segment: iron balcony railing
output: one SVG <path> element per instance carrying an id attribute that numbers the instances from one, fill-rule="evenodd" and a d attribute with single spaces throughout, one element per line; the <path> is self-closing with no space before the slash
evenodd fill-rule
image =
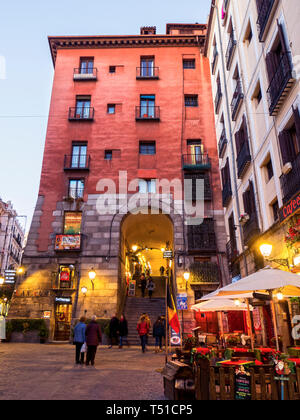
<path id="1" fill-rule="evenodd" d="M 219 141 L 218 145 L 219 155 L 220 158 L 223 158 L 227 143 L 226 133 L 225 128 L 222 131 Z"/>
<path id="2" fill-rule="evenodd" d="M 159 67 L 137 67 L 136 70 L 136 78 L 139 79 L 158 79 L 159 77 Z"/>
<path id="3" fill-rule="evenodd" d="M 233 96 L 231 104 L 232 120 L 235 121 L 236 121 L 238 112 L 243 100 L 244 96 L 243 92 L 242 91 L 242 85 L 240 80 L 238 78 L 236 88 L 234 93 Z"/>
<path id="4" fill-rule="evenodd" d="M 247 221 L 243 227 L 243 229 L 244 243 L 247 244 L 257 238 L 257 237 L 260 233 L 260 230 L 256 213 L 255 213 L 251 215 L 250 214 L 250 219 Z"/>
<path id="5" fill-rule="evenodd" d="M 220 272 L 220 268 L 218 264 L 210 262 L 194 262 L 190 267 L 191 277 L 190 281 L 192 282 L 190 283 L 220 283 L 221 274 Z"/>
<path id="6" fill-rule="evenodd" d="M 202 224 L 196 225 L 188 226 L 188 248 L 190 252 L 196 251 L 199 252 L 216 252 L 217 248 L 216 236 L 214 228 L 214 221 L 211 219 L 204 219 Z"/>
<path id="7" fill-rule="evenodd" d="M 216 46 L 214 47 L 213 56 L 213 60 L 211 64 L 212 73 L 213 75 L 215 74 L 216 66 L 218 58 L 218 51 Z"/>
<path id="8" fill-rule="evenodd" d="M 236 238 L 233 238 L 229 240 L 226 245 L 226 249 L 227 259 L 230 264 L 235 261 L 239 254 L 237 248 Z"/>
<path id="9" fill-rule="evenodd" d="M 207 169 L 207 170 L 211 168 L 211 163 L 208 154 L 185 154 L 187 155 L 182 155 L 182 161 L 183 169 L 203 169 L 201 170 Z"/>
<path id="10" fill-rule="evenodd" d="M 223 187 L 222 191 L 222 195 L 223 207 L 227 207 L 232 197 L 232 192 L 231 181 L 229 180 L 228 179 L 226 183 Z"/>
<path id="11" fill-rule="evenodd" d="M 228 44 L 226 54 L 226 66 L 227 70 L 229 70 L 235 50 L 237 42 L 236 41 L 234 38 L 234 34 L 232 31 Z"/>
<path id="12" fill-rule="evenodd" d="M 74 71 L 73 76 L 74 80 L 97 80 L 97 75 L 98 71 L 97 68 L 74 68 Z"/>
<path id="13" fill-rule="evenodd" d="M 65 155 L 64 158 L 64 170 L 89 170 L 90 166 L 90 155 Z"/>
<path id="14" fill-rule="evenodd" d="M 248 139 L 245 139 L 245 140 L 241 148 L 237 157 L 237 164 L 238 178 L 241 179 L 246 171 L 251 162 L 251 157 L 249 148 Z"/>
<path id="15" fill-rule="evenodd" d="M 285 174 L 283 174 L 280 178 L 282 191 L 283 193 L 283 203 L 285 204 L 296 194 L 300 191 L 300 155 L 299 153 L 297 157 L 292 163 L 292 169 L 289 173 Z"/>
<path id="16" fill-rule="evenodd" d="M 282 55 L 276 71 L 271 81 L 267 92 L 269 100 L 269 112 L 271 116 L 275 116 L 287 94 L 287 92 L 291 87 L 294 80 L 292 75 L 291 54 L 288 52 L 284 52 Z"/>
<path id="17" fill-rule="evenodd" d="M 220 105 L 222 97 L 222 94 L 221 87 L 219 84 L 218 86 L 215 98 L 215 113 L 218 114 Z"/>
<path id="18" fill-rule="evenodd" d="M 94 119 L 94 108 L 92 107 L 70 107 L 69 110 L 69 115 L 68 117 L 70 121 L 90 121 Z"/>
<path id="19" fill-rule="evenodd" d="M 69 188 L 68 195 L 68 197 L 75 200 L 78 199 L 83 199 L 84 195 L 84 188 Z"/>
<path id="20" fill-rule="evenodd" d="M 263 41 L 264 33 L 268 23 L 274 4 L 276 0 L 263 0 L 261 4 L 260 10 L 258 10 L 258 15 L 257 24 L 259 31 L 259 41 L 261 42 Z"/>
<path id="21" fill-rule="evenodd" d="M 139 121 L 156 121 L 160 120 L 160 107 L 158 106 L 149 105 L 145 105 L 143 106 L 136 106 L 136 120 Z"/>

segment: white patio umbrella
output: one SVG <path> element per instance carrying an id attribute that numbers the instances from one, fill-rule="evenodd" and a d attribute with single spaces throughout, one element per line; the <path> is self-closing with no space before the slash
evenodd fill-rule
<path id="1" fill-rule="evenodd" d="M 266 267 L 236 282 L 216 290 L 215 295 L 210 297 L 214 299 L 218 297 L 229 297 L 238 299 L 239 298 L 244 298 L 247 293 L 253 294 L 253 292 L 264 293 L 269 293 L 272 297 L 271 292 L 275 290 L 279 291 L 283 295 L 287 297 L 296 296 L 300 296 L 300 277 L 295 274 L 277 269 Z M 278 332 L 277 327 L 274 302 L 272 298 L 271 302 L 277 350 L 279 350 Z M 249 305 L 249 297 L 246 298 L 247 305 Z M 253 348 L 253 341 L 252 346 Z"/>
<path id="2" fill-rule="evenodd" d="M 229 299 L 220 298 L 220 299 L 209 300 L 209 301 L 199 303 L 192 306 L 191 309 L 195 311 L 208 312 L 230 311 L 246 311 L 247 309 L 247 305 L 241 302 L 239 306 L 237 306 L 233 300 Z M 250 310 L 254 310 L 253 309 L 250 305 Z"/>

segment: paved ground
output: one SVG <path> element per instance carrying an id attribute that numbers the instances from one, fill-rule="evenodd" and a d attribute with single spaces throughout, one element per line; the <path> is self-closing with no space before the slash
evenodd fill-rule
<path id="1" fill-rule="evenodd" d="M 73 364 L 75 346 L 69 345 L 45 344 L 0 343 L 0 400 L 58 400 L 62 399 L 73 400 L 161 400 L 165 399 L 163 393 L 163 384 L 162 375 L 156 371 L 164 367 L 164 355 L 149 351 L 143 354 L 139 348 L 109 349 L 99 346 L 94 367 L 78 366 Z"/>

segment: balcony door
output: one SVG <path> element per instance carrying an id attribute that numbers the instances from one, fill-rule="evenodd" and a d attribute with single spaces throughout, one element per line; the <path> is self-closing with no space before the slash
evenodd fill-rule
<path id="1" fill-rule="evenodd" d="M 83 98 L 81 99 L 77 99 L 76 102 L 76 118 L 85 119 L 90 117 L 90 112 L 91 102 L 90 98 Z"/>
<path id="2" fill-rule="evenodd" d="M 155 95 L 142 95 L 140 98 L 140 110 L 141 114 L 140 117 L 143 118 L 154 118 L 155 114 Z"/>
<path id="3" fill-rule="evenodd" d="M 91 58 L 82 58 L 80 61 L 80 73 L 83 74 L 93 74 L 94 60 Z"/>
<path id="4" fill-rule="evenodd" d="M 77 145 L 73 145 L 72 150 L 71 167 L 75 169 L 75 168 L 79 169 L 86 168 L 87 156 L 87 145 L 79 144 Z"/>
<path id="5" fill-rule="evenodd" d="M 154 58 L 152 57 L 142 57 L 141 60 L 141 77 L 153 77 L 154 75 Z"/>
<path id="6" fill-rule="evenodd" d="M 203 160 L 203 146 L 201 143 L 201 141 L 188 141 L 188 154 L 190 155 L 191 163 L 192 164 L 194 165 L 201 164 Z"/>

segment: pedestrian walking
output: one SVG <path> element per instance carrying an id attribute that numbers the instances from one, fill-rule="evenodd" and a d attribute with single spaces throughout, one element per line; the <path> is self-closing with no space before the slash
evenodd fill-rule
<path id="1" fill-rule="evenodd" d="M 85 335 L 86 331 L 85 317 L 81 317 L 74 329 L 74 337 L 73 341 L 76 347 L 75 348 L 75 363 L 78 364 L 84 364 L 84 352 L 81 352 L 82 347 L 86 340 L 86 339 Z"/>
<path id="2" fill-rule="evenodd" d="M 102 336 L 100 327 L 97 323 L 96 320 L 97 318 L 94 314 L 91 321 L 86 328 L 86 340 L 87 348 L 86 365 L 88 367 L 90 363 L 93 367 L 95 363 L 95 358 L 97 350 L 98 345 L 100 344 L 102 340 Z"/>
<path id="3" fill-rule="evenodd" d="M 160 275 L 163 276 L 164 276 L 165 269 L 164 266 L 161 266 L 160 269 Z"/>
<path id="4" fill-rule="evenodd" d="M 118 342 L 119 321 L 119 320 L 116 315 L 115 313 L 111 319 L 109 327 L 109 333 L 110 343 L 109 348 L 113 348 L 112 347 L 114 343 L 117 344 Z"/>
<path id="5" fill-rule="evenodd" d="M 155 353 L 158 353 L 158 351 L 162 351 L 162 340 L 165 335 L 165 330 L 164 323 L 161 317 L 158 317 L 158 318 L 153 327 L 153 336 L 155 339 Z"/>
<path id="6" fill-rule="evenodd" d="M 119 323 L 119 340 L 120 338 L 119 344 L 119 348 L 122 348 L 124 343 L 126 342 L 128 347 L 129 347 L 128 338 L 127 339 L 128 333 L 128 323 L 124 315 L 121 315 Z"/>
<path id="7" fill-rule="evenodd" d="M 145 292 L 147 284 L 147 282 L 146 278 L 144 274 L 142 274 L 140 278 L 140 282 L 142 295 L 143 299 L 145 296 Z"/>
<path id="8" fill-rule="evenodd" d="M 147 284 L 147 286 L 149 298 L 150 299 L 152 298 L 153 292 L 155 288 L 155 284 L 152 278 L 153 277 L 149 277 Z"/>
<path id="9" fill-rule="evenodd" d="M 149 327 L 144 316 L 143 315 L 141 319 L 138 323 L 137 326 L 137 330 L 140 337 L 141 342 L 142 352 L 145 353 L 146 347 L 146 339 L 149 332 Z"/>
<path id="10" fill-rule="evenodd" d="M 148 326 L 149 332 L 151 331 L 151 326 L 152 328 L 151 321 L 151 320 L 148 314 L 147 313 L 143 313 L 140 318 L 140 319 L 139 323 L 141 321 L 142 317 L 144 317 L 146 322 Z M 148 347 L 148 342 L 149 336 L 147 333 L 146 340 L 146 347 L 147 345 Z M 147 351 L 147 347 L 145 348 Z"/>

